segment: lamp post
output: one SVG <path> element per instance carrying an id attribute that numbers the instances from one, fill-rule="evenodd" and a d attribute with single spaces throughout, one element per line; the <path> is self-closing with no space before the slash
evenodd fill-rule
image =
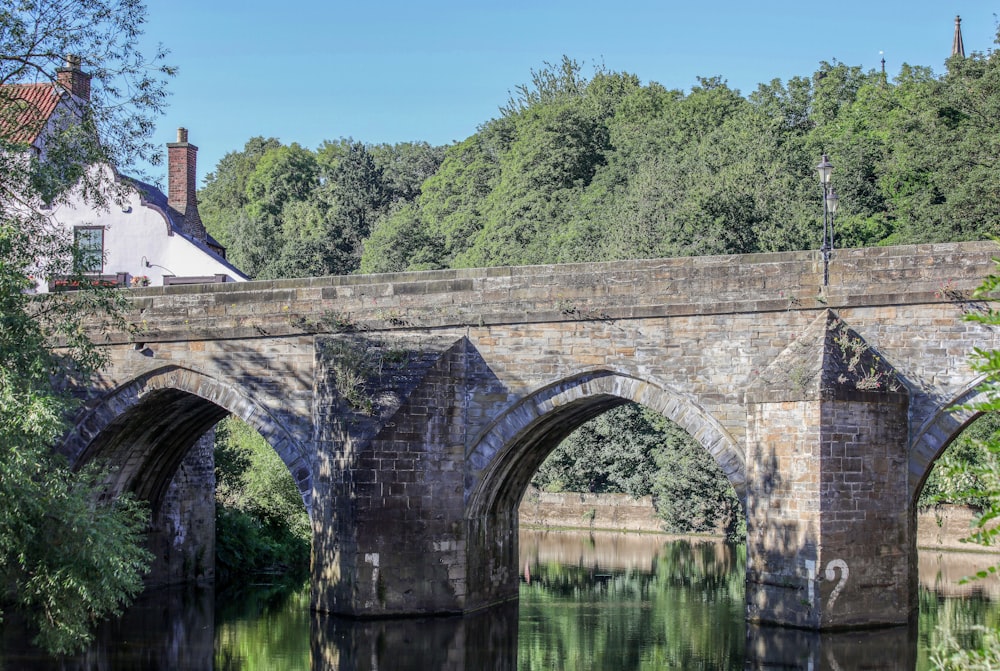
<path id="1" fill-rule="evenodd" d="M 824 227 L 821 251 L 824 265 L 824 275 L 823 282 L 824 286 L 828 285 L 829 274 L 828 270 L 831 253 L 833 249 L 833 221 L 839 202 L 839 198 L 833 189 L 831 182 L 833 167 L 827 156 L 823 153 L 821 162 L 816 167 L 819 174 L 820 182 L 823 192 L 823 223 Z"/>

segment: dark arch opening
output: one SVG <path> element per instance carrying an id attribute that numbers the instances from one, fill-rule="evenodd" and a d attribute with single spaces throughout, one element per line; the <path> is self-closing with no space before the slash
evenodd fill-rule
<path id="1" fill-rule="evenodd" d="M 523 434 L 512 448 L 512 452 L 518 454 L 520 458 L 510 458 L 503 468 L 505 472 L 496 474 L 504 483 L 493 502 L 495 507 L 516 509 L 535 474 L 546 459 L 573 431 L 605 412 L 628 403 L 627 399 L 611 396 L 603 396 L 573 402 L 561 407 L 544 417 Z"/>
<path id="2" fill-rule="evenodd" d="M 213 428 L 229 415 L 242 419 L 278 457 L 289 473 L 307 514 L 311 517 L 311 472 L 303 448 L 273 414 L 232 386 L 186 368 L 169 366 L 145 374 L 111 391 L 83 414 L 60 448 L 76 470 L 97 463 L 107 472 L 103 494 L 110 499 L 128 493 L 149 504 L 151 518 L 146 541 L 155 558 L 146 580 L 147 587 L 214 579 L 217 512 Z"/>
<path id="3" fill-rule="evenodd" d="M 737 541 L 745 536 L 746 516 L 732 486 L 710 454 L 682 428 L 659 413 L 639 404 L 627 402 L 597 416 L 578 427 L 549 453 L 534 475 L 519 508 L 519 523 L 522 537 L 526 529 L 559 527 L 626 532 L 665 532 L 682 535 L 693 534 L 718 535 Z"/>
<path id="4" fill-rule="evenodd" d="M 516 508 L 533 476 L 548 455 L 573 431 L 595 417 L 623 404 L 635 402 L 661 414 L 681 427 L 709 452 L 745 504 L 745 468 L 742 450 L 724 428 L 699 406 L 685 396 L 648 382 L 613 372 L 600 370 L 589 372 L 548 386 L 525 398 L 492 424 L 480 437 L 472 451 L 471 462 L 485 465 L 470 481 L 468 515 L 473 518 Z"/>
<path id="5" fill-rule="evenodd" d="M 143 396 L 141 400 L 111 421 L 80 455 L 77 465 L 96 461 L 113 469 L 107 493 L 113 496 L 128 491 L 149 502 L 153 511 L 157 511 L 180 463 L 198 439 L 230 413 L 226 409 L 193 394 L 175 389 L 157 389 Z"/>
<path id="6" fill-rule="evenodd" d="M 547 386 L 523 398 L 483 431 L 467 455 L 467 460 L 476 470 L 468 473 L 466 481 L 466 517 L 469 552 L 468 593 L 475 596 L 466 607 L 477 608 L 518 598 L 518 506 L 534 474 L 547 456 L 574 430 L 596 416 L 631 401 L 643 405 L 675 422 L 707 450 L 745 503 L 745 471 L 743 451 L 725 428 L 690 398 L 651 382 L 604 369 L 583 373 Z"/>
<path id="7" fill-rule="evenodd" d="M 306 452 L 289 430 L 260 405 L 233 387 L 196 371 L 175 366 L 168 366 L 147 373 L 113 390 L 81 416 L 59 449 L 76 469 L 96 460 L 116 471 L 108 485 L 110 497 L 129 490 L 152 503 L 155 512 L 170 481 L 169 472 L 174 471 L 197 440 L 228 414 L 232 414 L 253 427 L 275 451 L 291 473 L 307 510 L 311 512 L 312 474 Z"/>

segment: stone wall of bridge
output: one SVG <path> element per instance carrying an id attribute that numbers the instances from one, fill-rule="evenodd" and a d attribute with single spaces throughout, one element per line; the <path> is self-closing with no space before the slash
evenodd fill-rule
<path id="1" fill-rule="evenodd" d="M 63 450 L 77 461 L 107 455 L 124 465 L 115 487 L 152 492 L 191 443 L 149 437 L 141 428 L 169 408 L 161 435 L 188 435 L 182 428 L 232 412 L 258 428 L 289 466 L 313 515 L 313 604 L 320 609 L 358 615 L 464 612 L 517 596 L 517 505 L 534 470 L 563 437 L 586 420 L 626 401 L 646 404 L 681 425 L 708 449 L 749 507 L 751 527 L 762 536 L 752 556 L 772 566 L 750 576 L 793 586 L 787 594 L 768 593 L 764 601 L 789 604 L 813 590 L 813 612 L 778 607 L 761 619 L 821 628 L 885 622 L 883 612 L 859 597 L 859 586 L 892 579 L 889 591 L 904 616 L 911 609 L 912 500 L 934 458 L 970 417 L 944 412 L 955 400 L 970 397 L 977 381 L 965 362 L 972 346 L 997 347 L 995 333 L 960 317 L 981 307 L 969 294 L 993 267 L 994 244 L 963 244 L 835 251 L 828 286 L 823 286 L 821 257 L 810 252 L 537 267 L 463 270 L 145 289 L 133 292 L 139 335 L 109 334 L 112 364 Z M 846 582 L 834 599 L 850 614 L 832 611 L 832 586 L 822 581 L 845 533 L 865 527 L 868 512 L 891 541 L 844 559 L 856 580 Z M 776 458 L 774 468 L 761 468 L 760 450 L 777 449 L 785 439 L 817 457 L 814 464 Z M 837 402 L 860 422 L 847 443 L 834 428 Z M 809 515 L 794 507 L 799 484 L 828 482 L 807 504 Z M 831 454 L 835 443 L 845 450 L 886 451 L 878 460 L 846 459 Z M 781 396 L 795 411 L 780 425 L 769 399 Z M 768 510 L 782 509 L 783 531 L 775 515 L 753 512 L 766 491 Z M 868 357 L 859 369 L 843 372 L 858 349 Z M 879 496 L 852 487 L 854 481 L 875 482 Z M 796 484 L 786 494 L 773 488 L 777 481 Z M 812 385 L 816 372 L 838 374 Z M 782 532 L 797 542 L 783 545 L 776 540 Z M 804 340 L 811 328 L 823 338 Z"/>

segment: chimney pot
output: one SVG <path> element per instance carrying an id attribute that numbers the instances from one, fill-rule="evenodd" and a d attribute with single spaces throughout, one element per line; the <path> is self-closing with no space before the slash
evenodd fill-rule
<path id="1" fill-rule="evenodd" d="M 177 143 L 188 143 L 188 132 L 186 128 L 180 127 L 177 131 Z"/>

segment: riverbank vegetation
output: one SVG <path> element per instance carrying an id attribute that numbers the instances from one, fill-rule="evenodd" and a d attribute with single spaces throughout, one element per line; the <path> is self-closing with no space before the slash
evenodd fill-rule
<path id="1" fill-rule="evenodd" d="M 230 417 L 217 424 L 215 453 L 216 475 L 216 574 L 218 583 L 229 584 L 242 579 L 249 575 L 262 573 L 304 575 L 309 565 L 311 535 L 310 522 L 299 491 L 287 468 L 269 444 L 251 427 L 237 418 Z"/>
<path id="2" fill-rule="evenodd" d="M 624 493 L 636 498 L 651 495 L 665 531 L 673 533 L 725 533 L 729 538 L 740 539 L 745 535 L 745 518 L 736 493 L 709 454 L 688 433 L 660 414 L 636 404 L 632 403 L 611 410 L 578 428 L 554 450 L 536 473 L 533 484 L 540 489 L 551 492 Z"/>

